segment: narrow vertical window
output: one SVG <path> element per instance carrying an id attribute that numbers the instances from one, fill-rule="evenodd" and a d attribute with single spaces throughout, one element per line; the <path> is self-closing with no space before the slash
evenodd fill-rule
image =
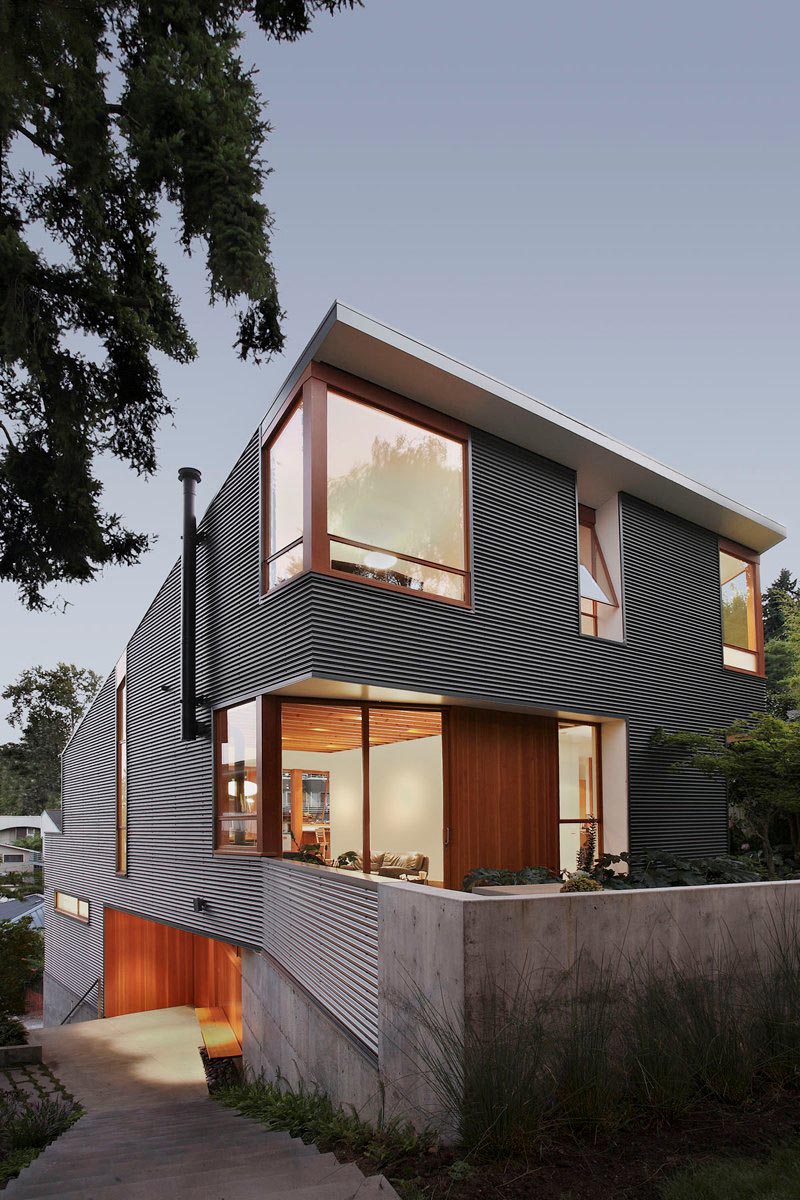
<path id="1" fill-rule="evenodd" d="M 563 724 L 559 726 L 559 803 L 560 865 L 562 869 L 575 870 L 581 853 L 587 858 L 601 855 L 602 813 L 599 728 L 596 724 Z"/>
<path id="2" fill-rule="evenodd" d="M 127 874 L 128 864 L 127 829 L 127 764 L 126 741 L 126 679 L 124 676 L 117 688 L 116 697 L 116 872 L 122 875 Z"/>
<path id="3" fill-rule="evenodd" d="M 260 802 L 258 782 L 259 701 L 253 700 L 215 713 L 215 753 L 217 849 L 244 852 L 256 852 L 258 847 L 259 806 Z"/>
<path id="4" fill-rule="evenodd" d="M 618 601 L 597 533 L 595 510 L 581 504 L 579 508 L 579 564 L 580 586 L 580 626 L 582 634 L 594 637 L 608 635 L 602 626 L 610 615 L 618 610 Z"/>
<path id="5" fill-rule="evenodd" d="M 299 574 L 303 568 L 303 405 L 298 402 L 270 440 L 264 453 L 265 499 L 265 542 L 264 591 L 273 588 Z"/>
<path id="6" fill-rule="evenodd" d="M 723 662 L 726 667 L 753 673 L 763 673 L 763 637 L 757 559 L 748 552 L 727 544 L 720 544 L 720 576 L 723 646 Z"/>

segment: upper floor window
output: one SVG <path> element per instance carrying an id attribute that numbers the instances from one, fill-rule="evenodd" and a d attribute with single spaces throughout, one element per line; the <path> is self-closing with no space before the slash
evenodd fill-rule
<path id="1" fill-rule="evenodd" d="M 305 570 L 356 578 L 386 587 L 460 604 L 469 602 L 466 465 L 467 430 L 452 419 L 354 380 L 351 384 L 369 394 L 345 392 L 339 385 L 341 374 L 315 364 L 311 378 L 303 385 L 302 396 L 267 441 L 264 456 L 265 496 L 265 589 L 273 588 Z"/>
<path id="2" fill-rule="evenodd" d="M 301 401 L 289 413 L 269 442 L 265 456 L 266 534 L 266 551 L 265 588 L 271 588 L 295 576 L 303 570 L 303 475 L 304 471 L 303 448 L 303 406 Z"/>
<path id="3" fill-rule="evenodd" d="M 258 847 L 258 743 L 259 701 L 254 700 L 215 712 L 216 843 L 218 849 L 245 851 L 255 851 Z"/>
<path id="4" fill-rule="evenodd" d="M 758 571 L 758 558 L 752 553 L 732 544 L 720 542 L 720 573 L 723 641 L 723 661 L 725 666 L 747 672 L 763 673 L 763 636 Z"/>
<path id="5" fill-rule="evenodd" d="M 598 535 L 596 510 L 579 503 L 579 565 L 580 587 L 580 625 L 582 634 L 590 636 L 618 637 L 622 632 L 616 628 L 620 606 Z"/>

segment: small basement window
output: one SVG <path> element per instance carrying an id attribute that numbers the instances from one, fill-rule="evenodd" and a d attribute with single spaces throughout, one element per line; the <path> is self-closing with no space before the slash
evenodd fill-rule
<path id="1" fill-rule="evenodd" d="M 89 923 L 90 909 L 88 900 L 83 899 L 61 891 L 56 891 L 54 897 L 54 910 L 84 923 Z"/>

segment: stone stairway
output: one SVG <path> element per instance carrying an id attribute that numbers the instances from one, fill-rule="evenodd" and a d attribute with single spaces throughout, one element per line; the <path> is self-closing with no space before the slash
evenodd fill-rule
<path id="1" fill-rule="evenodd" d="M 325 1154 L 284 1132 L 269 1132 L 259 1123 L 203 1097 L 179 1102 L 152 1104 L 141 1109 L 91 1110 L 7 1185 L 6 1194 L 16 1200 L 252 1200 L 397 1200 L 397 1194 L 383 1176 L 365 1178 L 355 1164 L 340 1164 L 332 1154 Z"/>

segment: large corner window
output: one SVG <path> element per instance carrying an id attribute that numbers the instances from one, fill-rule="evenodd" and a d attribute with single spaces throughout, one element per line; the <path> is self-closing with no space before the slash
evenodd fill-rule
<path id="1" fill-rule="evenodd" d="M 126 687 L 126 677 L 117 685 L 116 700 L 116 870 L 118 874 L 125 875 L 128 869 L 127 813 L 128 808 L 127 793 L 127 758 L 126 735 L 127 702 Z"/>
<path id="2" fill-rule="evenodd" d="M 266 524 L 264 578 L 265 591 L 287 581 L 303 570 L 303 478 L 304 470 L 303 447 L 303 406 L 301 401 L 295 405 L 268 443 L 265 455 L 265 514 Z"/>
<path id="3" fill-rule="evenodd" d="M 259 849 L 258 744 L 259 701 L 253 700 L 215 712 L 216 843 L 217 849 L 238 852 L 255 852 Z"/>
<path id="4" fill-rule="evenodd" d="M 467 429 L 446 417 L 363 384 L 368 396 L 333 385 L 330 372 L 319 370 L 304 384 L 301 399 L 268 438 L 264 453 L 265 505 L 265 590 L 273 589 L 307 569 L 462 605 L 469 601 L 466 466 Z"/>
<path id="5" fill-rule="evenodd" d="M 329 389 L 327 399 L 327 524 L 330 570 L 417 592 L 463 601 L 466 594 L 466 562 L 464 496 L 464 444 Z"/>
<path id="6" fill-rule="evenodd" d="M 619 610 L 618 600 L 597 531 L 597 515 L 595 510 L 580 503 L 579 508 L 579 566 L 580 588 L 580 626 L 582 634 L 595 637 L 616 635 L 615 625 Z"/>
<path id="7" fill-rule="evenodd" d="M 559 726 L 558 742 L 559 752 L 559 845 L 561 869 L 573 871 L 583 859 L 599 857 L 602 853 L 602 810 L 600 756 L 600 732 L 597 724 L 581 723 L 564 723 Z"/>
<path id="8" fill-rule="evenodd" d="M 725 667 L 751 673 L 763 674 L 763 641 L 757 557 L 744 549 L 725 543 L 720 543 L 720 576 L 723 642 L 723 660 Z"/>

